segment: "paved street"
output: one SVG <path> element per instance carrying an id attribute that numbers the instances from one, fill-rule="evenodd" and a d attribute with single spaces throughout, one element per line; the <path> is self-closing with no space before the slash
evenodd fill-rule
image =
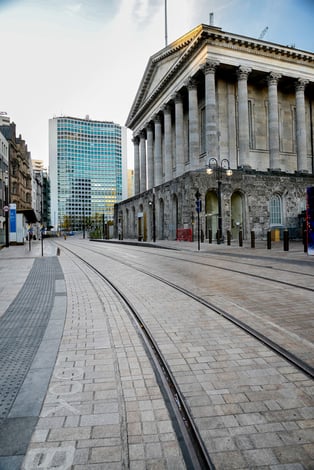
<path id="1" fill-rule="evenodd" d="M 110 290 L 102 285 L 95 274 L 92 282 L 87 280 L 82 269 L 62 249 L 59 257 L 55 247 L 47 240 L 44 245 L 44 256 L 41 256 L 41 242 L 34 242 L 31 251 L 27 245 L 0 250 L 0 276 L 7 281 L 0 286 L 1 371 L 1 390 L 7 390 L 1 395 L 0 410 L 0 470 L 20 469 L 26 452 L 23 469 L 48 468 L 102 469 L 129 468 L 185 468 L 182 452 L 176 438 L 171 420 L 149 361 L 138 336 L 132 333 L 134 326 Z M 279 244 L 267 251 L 262 245 L 253 252 L 266 259 L 279 258 L 306 264 L 306 269 L 311 271 L 312 261 L 303 251 L 301 244 L 294 243 L 287 254 Z M 229 249 L 236 256 L 245 253 L 248 257 L 252 250 L 248 247 L 223 247 L 201 244 L 201 251 L 213 252 Z M 265 459 L 265 468 L 312 468 L 303 466 L 285 467 L 276 465 L 276 459 L 259 448 L 255 458 Z M 198 243 L 161 242 L 161 246 L 198 253 Z M 313 441 L 306 446 L 307 452 L 314 458 Z M 173 358 L 172 366 L 178 371 L 184 366 Z M 184 381 L 182 372 L 182 386 L 190 389 L 189 380 Z M 199 403 L 200 419 L 204 411 L 205 403 Z M 306 423 L 310 427 L 311 414 L 309 405 Z M 8 362 L 3 362 L 3 357 L 10 357 Z M 221 446 L 228 441 L 221 439 Z M 12 346 L 3 348 L 4 344 Z M 190 398 L 193 403 L 193 393 Z"/>

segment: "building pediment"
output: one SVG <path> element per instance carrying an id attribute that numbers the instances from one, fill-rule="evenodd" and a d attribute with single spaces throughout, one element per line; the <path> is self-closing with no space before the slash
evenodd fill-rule
<path id="1" fill-rule="evenodd" d="M 136 96 L 127 119 L 126 126 L 132 128 L 132 122 L 139 110 L 146 106 L 145 105 L 158 91 L 167 78 L 172 76 L 180 65 L 194 48 L 198 44 L 203 32 L 203 25 L 200 25 L 185 35 L 181 37 L 154 55 L 150 57 Z M 219 28 L 212 28 L 219 31 Z"/>

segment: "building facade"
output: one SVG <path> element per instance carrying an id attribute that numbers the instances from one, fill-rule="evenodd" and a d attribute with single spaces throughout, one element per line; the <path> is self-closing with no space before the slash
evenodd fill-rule
<path id="1" fill-rule="evenodd" d="M 7 237 L 6 225 L 8 222 L 8 217 L 6 213 L 8 205 L 8 190 L 9 172 L 9 168 L 8 164 L 9 160 L 9 143 L 0 131 L 0 245 L 6 244 L 6 235 Z"/>
<path id="2" fill-rule="evenodd" d="M 58 117 L 49 120 L 49 170 L 51 189 L 51 223 L 55 230 L 80 230 L 100 224 L 103 220 L 108 221 L 113 219 L 114 209 L 114 204 L 120 201 L 127 195 L 126 154 L 126 128 L 112 122 L 90 120 L 88 116 L 84 119 L 69 117 Z"/>
<path id="3" fill-rule="evenodd" d="M 226 32 L 214 26 L 200 25 L 150 58 L 125 125 L 133 131 L 134 155 L 134 196 L 116 206 L 116 224 L 122 226 L 125 237 L 151 239 L 154 233 L 158 238 L 176 238 L 178 229 L 189 228 L 195 229 L 195 193 L 199 193 L 202 202 L 200 216 L 205 237 L 217 231 L 220 222 L 224 233 L 230 229 L 234 238 L 240 229 L 247 238 L 253 229 L 260 238 L 271 227 L 288 228 L 296 232 L 305 206 L 306 187 L 314 184 L 313 172 L 314 164 L 313 138 L 314 132 L 314 54 Z M 228 177 L 226 169 L 232 169 L 232 176 Z M 214 170 L 210 176 L 207 172 L 210 166 Z"/>
<path id="4" fill-rule="evenodd" d="M 34 232 L 36 232 L 36 237 L 40 238 L 42 230 L 45 233 L 46 230 L 50 230 L 51 223 L 50 222 L 50 187 L 47 169 L 44 166 L 44 162 L 41 160 L 36 160 L 32 159 L 32 170 L 33 174 L 32 183 L 32 191 L 33 209 L 36 215 L 36 217 L 39 223 L 38 223 Z"/>

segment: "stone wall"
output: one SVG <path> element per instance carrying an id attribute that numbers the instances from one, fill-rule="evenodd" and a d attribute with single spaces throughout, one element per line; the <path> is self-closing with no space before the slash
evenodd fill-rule
<path id="1" fill-rule="evenodd" d="M 290 174 L 274 171 L 270 172 L 260 172 L 252 170 L 235 170 L 230 178 L 222 173 L 221 184 L 221 198 L 223 235 L 226 237 L 227 230 L 231 230 L 233 239 L 237 236 L 238 231 L 242 229 L 244 239 L 249 239 L 251 230 L 255 231 L 256 239 L 265 239 L 268 230 L 277 227 L 282 229 L 289 228 L 292 236 L 302 236 L 300 223 L 302 213 L 306 206 L 306 188 L 314 185 L 314 175 L 306 175 Z M 141 237 L 145 240 L 151 241 L 153 237 L 153 226 L 155 220 L 155 227 L 156 239 L 175 239 L 177 228 L 192 228 L 195 237 L 197 232 L 197 218 L 195 193 L 198 189 L 201 194 L 202 208 L 200 215 L 201 230 L 207 240 L 211 227 L 214 239 L 217 228 L 218 209 L 217 192 L 218 185 L 216 175 L 209 175 L 204 171 L 193 171 L 185 174 L 165 184 L 158 186 L 154 190 L 149 190 L 122 202 L 115 206 L 115 226 L 121 225 L 123 238 L 136 238 Z M 270 214 L 270 200 L 275 196 L 280 203 L 281 223 L 271 225 Z"/>

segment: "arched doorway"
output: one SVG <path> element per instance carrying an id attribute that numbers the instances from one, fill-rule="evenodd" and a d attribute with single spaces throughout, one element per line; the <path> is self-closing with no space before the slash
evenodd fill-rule
<path id="1" fill-rule="evenodd" d="M 239 234 L 239 231 L 244 229 L 243 212 L 243 205 L 242 194 L 238 191 L 236 191 L 232 194 L 231 199 L 231 234 L 233 239 L 238 238 Z"/>
<path id="2" fill-rule="evenodd" d="M 170 235 L 172 240 L 176 240 L 176 236 L 178 227 L 178 198 L 176 194 L 173 194 L 172 199 L 172 209 L 171 218 Z"/>
<path id="3" fill-rule="evenodd" d="M 143 241 L 144 239 L 144 219 L 143 206 L 144 205 L 140 204 L 139 209 L 137 216 L 137 221 L 138 229 L 137 234 L 138 232 L 138 239 L 139 241 Z"/>
<path id="4" fill-rule="evenodd" d="M 164 213 L 164 201 L 161 197 L 159 200 L 159 210 L 158 225 L 158 230 L 159 234 L 158 238 L 162 240 L 164 237 L 165 230 L 164 229 L 164 218 L 165 220 Z"/>
<path id="5" fill-rule="evenodd" d="M 210 238 L 212 239 L 216 237 L 216 235 L 218 228 L 218 198 L 216 192 L 211 190 L 206 193 L 205 202 L 205 235 L 207 239 Z"/>
<path id="6" fill-rule="evenodd" d="M 131 223 L 131 228 L 132 238 L 136 238 L 136 221 L 135 212 L 135 208 L 133 205 L 131 215 L 132 218 Z"/>

